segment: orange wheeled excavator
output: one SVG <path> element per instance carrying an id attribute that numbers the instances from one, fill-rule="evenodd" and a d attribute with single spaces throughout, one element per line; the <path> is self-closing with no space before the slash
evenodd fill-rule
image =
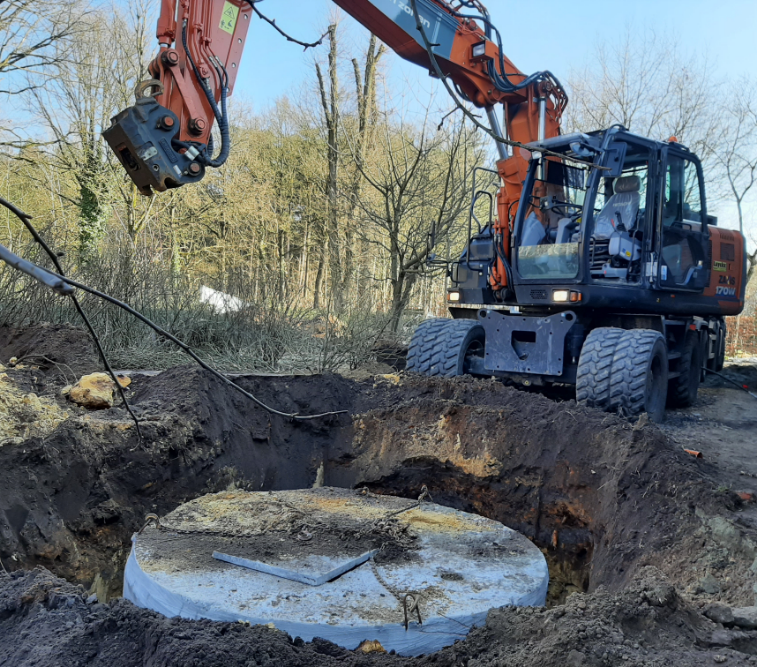
<path id="1" fill-rule="evenodd" d="M 588 133 L 560 134 L 560 120 L 568 99 L 558 80 L 548 71 L 525 76 L 503 53 L 502 38 L 480 0 L 333 0 L 402 57 L 425 68 L 466 102 L 484 109 L 498 151 L 496 196 L 472 189 L 468 238 L 462 255 L 450 263 L 447 300 L 451 317 L 427 320 L 413 333 L 406 368 L 426 375 L 498 377 L 527 385 L 575 385 L 578 402 L 631 415 L 646 412 L 654 419 L 662 419 L 666 404 L 689 405 L 695 400 L 703 371 L 722 369 L 725 351 L 725 316 L 740 314 L 744 304 L 746 265 L 745 241 L 741 233 L 717 228 L 717 219 L 708 213 L 702 168 L 698 157 L 673 138 L 664 142 L 639 136 L 618 125 Z M 135 105 L 116 115 L 103 135 L 143 195 L 201 181 L 207 168 L 220 167 L 229 155 L 230 139 L 226 102 L 233 89 L 256 0 L 163 0 L 156 36 L 161 49 L 149 68 L 153 78 L 137 86 Z M 490 197 L 489 218 L 480 221 L 480 199 Z M 214 148 L 210 128 L 217 123 L 222 145 Z"/>

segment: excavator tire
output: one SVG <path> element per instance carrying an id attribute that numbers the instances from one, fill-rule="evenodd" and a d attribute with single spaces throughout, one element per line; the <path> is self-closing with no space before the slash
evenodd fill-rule
<path id="1" fill-rule="evenodd" d="M 702 347 L 697 332 L 687 331 L 678 365 L 679 376 L 671 380 L 669 386 L 669 404 L 674 407 L 687 407 L 692 405 L 696 400 L 702 372 Z"/>
<path id="2" fill-rule="evenodd" d="M 442 329 L 454 320 L 446 318 L 433 318 L 421 322 L 413 334 L 408 350 L 406 370 L 427 375 L 433 375 L 432 368 L 433 359 L 438 350 L 439 335 Z"/>
<path id="3" fill-rule="evenodd" d="M 610 374 L 614 355 L 617 344 L 625 330 L 617 328 L 597 328 L 590 332 L 581 350 L 577 372 L 576 395 L 577 401 L 581 404 L 605 410 L 610 408 Z"/>
<path id="4" fill-rule="evenodd" d="M 660 421 L 664 419 L 668 385 L 668 370 L 667 347 L 663 335 L 657 331 L 644 329 L 633 329 L 625 331 L 617 342 L 610 372 L 610 409 L 631 416 L 646 412 L 652 421 Z"/>
<path id="5" fill-rule="evenodd" d="M 715 362 L 715 371 L 720 372 L 722 371 L 725 363 L 726 343 L 727 332 L 725 324 L 721 324 L 718 332 L 717 351 Z"/>
<path id="6" fill-rule="evenodd" d="M 429 324 L 424 327 L 425 322 L 420 325 L 413 336 L 409 349 L 407 370 L 421 373 L 429 376 L 452 377 L 463 375 L 467 372 L 466 360 L 470 354 L 484 354 L 484 329 L 476 320 L 459 319 L 457 320 L 441 320 L 444 324 L 435 324 L 440 320 L 428 320 Z"/>

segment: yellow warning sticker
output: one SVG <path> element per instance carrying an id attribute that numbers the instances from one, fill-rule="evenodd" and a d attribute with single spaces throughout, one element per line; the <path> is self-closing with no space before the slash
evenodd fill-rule
<path id="1" fill-rule="evenodd" d="M 713 267 L 716 271 L 720 271 L 723 272 L 727 271 L 727 263 L 725 262 L 715 261 L 714 263 L 714 267 Z"/>
<path id="2" fill-rule="evenodd" d="M 239 7 L 236 6 L 227 1 L 224 5 L 223 11 L 219 28 L 230 34 L 233 34 L 236 24 L 239 12 Z"/>

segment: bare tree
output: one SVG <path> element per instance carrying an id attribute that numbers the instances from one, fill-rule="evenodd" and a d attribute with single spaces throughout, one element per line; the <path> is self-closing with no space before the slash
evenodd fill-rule
<path id="1" fill-rule="evenodd" d="M 620 39 L 600 43 L 596 46 L 588 66 L 571 74 L 569 81 L 571 100 L 565 119 L 566 131 L 591 131 L 619 124 L 639 134 L 662 140 L 673 136 L 690 147 L 704 160 L 708 159 L 713 136 L 717 129 L 718 117 L 711 102 L 718 85 L 713 79 L 707 59 L 697 56 L 682 58 L 675 41 L 649 31 L 641 33 L 628 27 Z"/>
<path id="2" fill-rule="evenodd" d="M 86 13 L 79 2 L 59 2 L 55 0 L 8 0 L 0 3 L 0 94 L 10 96 L 21 96 L 42 86 L 61 64 L 71 62 L 71 49 L 75 37 L 81 34 L 85 26 L 84 17 Z M 32 141 L 6 122 L 1 131 L 10 137 L 0 142 L 0 146 L 15 148 L 27 147 L 30 143 L 43 144 L 40 140 Z"/>
<path id="3" fill-rule="evenodd" d="M 338 219 L 339 215 L 338 204 L 339 141 L 340 118 L 339 107 L 339 86 L 337 60 L 338 55 L 337 24 L 332 22 L 328 29 L 329 44 L 328 65 L 329 84 L 327 88 L 319 63 L 315 64 L 327 136 L 327 153 L 328 173 L 326 181 L 326 190 L 328 202 L 328 220 L 323 249 L 320 256 L 314 295 L 314 308 L 318 308 L 322 283 L 324 276 L 326 257 L 330 258 L 333 286 L 341 286 L 341 265 L 339 253 Z"/>
<path id="4" fill-rule="evenodd" d="M 391 313 L 390 328 L 396 332 L 417 280 L 430 270 L 426 261 L 430 253 L 428 241 L 431 230 L 435 229 L 437 239 L 443 241 L 461 225 L 469 198 L 468 184 L 472 168 L 483 161 L 485 152 L 474 130 L 462 120 L 443 130 L 437 129 L 434 135 L 425 122 L 419 129 L 401 122 L 398 127 L 385 123 L 377 164 L 363 169 L 363 174 L 374 195 L 359 198 L 358 205 L 365 224 L 360 226 L 360 232 L 377 253 L 384 253 L 388 261 L 388 272 L 373 276 L 374 280 L 388 280 L 391 286 Z"/>
<path id="5" fill-rule="evenodd" d="M 340 301 L 335 309 L 339 312 L 342 306 L 341 299 L 349 292 L 355 272 L 355 255 L 356 229 L 353 221 L 357 211 L 364 181 L 362 171 L 365 167 L 366 155 L 373 141 L 378 117 L 376 105 L 376 81 L 378 64 L 386 49 L 384 45 L 379 43 L 375 35 L 371 36 L 362 72 L 357 59 L 352 60 L 356 91 L 357 105 L 357 127 L 351 142 L 350 152 L 354 162 L 353 172 L 348 194 L 348 209 L 346 218 L 344 265 L 343 280 L 339 292 Z"/>
<path id="6" fill-rule="evenodd" d="M 757 121 L 752 111 L 755 105 L 749 81 L 741 81 L 733 86 L 720 110 L 720 130 L 710 148 L 712 159 L 722 172 L 729 199 L 733 199 L 736 205 L 738 216 L 739 230 L 744 233 L 744 200 L 749 196 L 757 178 Z"/>
<path id="7" fill-rule="evenodd" d="M 112 71 L 114 92 L 112 97 L 116 100 L 117 111 L 132 105 L 134 101 L 135 86 L 139 82 L 152 77 L 148 75 L 148 65 L 153 55 L 152 12 L 154 0 L 132 0 L 129 4 L 129 12 L 112 23 L 113 45 L 116 52 L 116 64 Z M 139 233 L 144 229 L 153 208 L 154 198 L 147 200 L 139 193 L 135 184 L 129 179 L 124 179 L 122 166 L 110 151 L 105 150 L 106 159 L 111 171 L 111 178 L 123 207 L 114 209 L 117 214 L 123 210 L 123 225 L 133 243 Z"/>
<path id="8" fill-rule="evenodd" d="M 31 110 L 40 116 L 58 145 L 50 157 L 77 182 L 77 192 L 71 198 L 79 211 L 80 257 L 83 261 L 94 252 L 104 232 L 106 222 L 112 210 L 113 160 L 108 164 L 109 153 L 101 137 L 101 131 L 109 125 L 111 116 L 122 107 L 132 103 L 133 87 L 145 71 L 146 29 L 147 9 L 143 1 L 131 5 L 132 15 L 124 15 L 115 8 L 102 8 L 89 14 L 83 21 L 87 27 L 66 51 L 67 56 L 51 66 L 54 72 L 43 89 L 33 89 Z M 127 230 L 132 240 L 144 224 L 144 215 L 138 213 L 139 202 L 133 187 L 124 183 L 120 188 L 121 199 L 125 206 Z M 124 179 L 120 167 L 117 172 L 118 179 Z"/>

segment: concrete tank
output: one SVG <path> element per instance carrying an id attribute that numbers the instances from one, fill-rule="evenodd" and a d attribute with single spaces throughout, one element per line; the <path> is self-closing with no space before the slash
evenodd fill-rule
<path id="1" fill-rule="evenodd" d="M 365 640 L 379 641 L 386 650 L 410 656 L 433 652 L 464 638 L 473 626 L 483 624 L 489 609 L 505 605 L 544 606 L 549 574 L 544 556 L 527 538 L 497 522 L 434 504 L 352 490 L 325 488 L 308 490 L 249 493 L 238 491 L 207 495 L 183 505 L 135 535 L 125 572 L 124 598 L 168 616 L 270 625 L 308 641 L 317 636 L 353 650 Z"/>

